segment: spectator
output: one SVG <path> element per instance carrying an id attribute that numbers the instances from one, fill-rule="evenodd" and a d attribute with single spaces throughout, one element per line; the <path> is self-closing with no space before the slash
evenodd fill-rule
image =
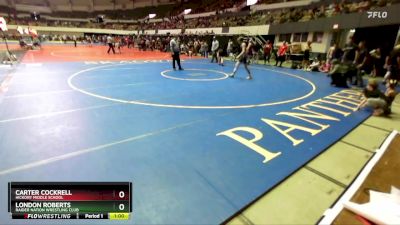
<path id="1" fill-rule="evenodd" d="M 77 39 L 76 35 L 73 35 L 72 40 L 73 38 L 74 46 L 75 47 L 77 47 Z"/>
<path id="2" fill-rule="evenodd" d="M 217 53 L 219 49 L 219 42 L 216 38 L 216 36 L 213 36 L 213 39 L 211 48 L 212 56 L 211 63 L 213 63 L 214 59 L 215 59 L 218 64 L 218 60 Z"/>
<path id="3" fill-rule="evenodd" d="M 197 55 L 199 53 L 200 47 L 200 43 L 198 39 L 195 39 L 194 44 L 194 55 Z"/>
<path id="4" fill-rule="evenodd" d="M 223 66 L 224 66 L 223 62 L 224 62 L 222 55 L 223 55 L 223 51 L 220 47 L 219 50 L 217 52 L 217 59 L 218 65 Z"/>
<path id="5" fill-rule="evenodd" d="M 286 53 L 288 49 L 288 46 L 286 41 L 284 41 L 280 47 L 279 48 L 279 49 L 277 53 L 277 57 L 275 66 L 278 66 L 278 62 L 280 62 L 280 63 L 279 67 L 281 67 L 283 62 L 286 60 Z"/>
<path id="6" fill-rule="evenodd" d="M 67 35 L 64 34 L 62 38 L 64 44 L 68 43 L 67 42 Z"/>
<path id="7" fill-rule="evenodd" d="M 232 39 L 229 39 L 227 46 L 227 50 L 225 51 L 227 51 L 227 55 L 230 57 L 232 57 L 233 53 L 233 43 Z"/>
<path id="8" fill-rule="evenodd" d="M 342 63 L 338 60 L 333 60 L 332 63 L 332 68 L 329 72 L 329 74 L 331 78 L 331 85 L 338 87 L 342 87 L 346 88 L 348 87 L 347 83 L 349 67 L 347 64 L 343 63 Z"/>
<path id="9" fill-rule="evenodd" d="M 208 58 L 208 46 L 207 42 L 203 40 L 201 46 L 201 51 L 202 55 L 204 58 Z"/>
<path id="10" fill-rule="evenodd" d="M 322 62 L 317 59 L 314 59 L 312 63 L 310 64 L 306 70 L 309 71 L 319 71 L 319 69 L 324 62 L 323 60 Z"/>
<path id="11" fill-rule="evenodd" d="M 271 52 L 273 47 L 271 42 L 270 40 L 266 40 L 268 41 L 264 44 L 263 49 L 263 54 L 264 64 L 266 64 L 266 62 L 270 63 Z"/>
<path id="12" fill-rule="evenodd" d="M 311 49 L 312 51 L 311 44 L 312 42 L 311 41 L 307 41 L 307 44 L 305 49 L 304 52 L 303 60 L 302 65 L 304 70 L 306 70 L 308 68 L 309 64 L 309 60 Z"/>
<path id="13" fill-rule="evenodd" d="M 339 60 L 341 56 L 341 50 L 338 48 L 337 43 L 334 43 L 329 49 L 327 53 L 327 54 L 326 58 L 328 63 L 331 63 L 332 60 L 335 59 Z"/>
<path id="14" fill-rule="evenodd" d="M 189 41 L 187 47 L 188 45 L 188 56 L 191 58 L 193 56 L 194 50 L 194 44 L 192 40 Z"/>
<path id="15" fill-rule="evenodd" d="M 92 47 L 93 45 L 93 40 L 91 36 L 89 34 L 87 37 L 87 41 L 89 45 L 89 47 Z"/>
<path id="16" fill-rule="evenodd" d="M 115 39 L 115 48 L 116 48 L 118 53 L 121 54 L 121 41 L 120 37 L 117 36 Z"/>
<path id="17" fill-rule="evenodd" d="M 367 86 L 363 91 L 364 100 L 363 100 L 358 108 L 368 107 L 373 108 L 373 115 L 376 116 L 381 116 L 381 115 L 390 113 L 390 105 L 388 105 L 388 103 L 392 104 L 391 103 L 396 95 L 397 94 L 390 84 L 388 86 L 388 90 L 387 90 L 384 95 L 378 88 L 378 84 L 376 80 L 374 79 L 370 79 Z"/>
<path id="18" fill-rule="evenodd" d="M 349 37 L 348 41 L 345 45 L 345 46 L 343 50 L 344 52 L 342 56 L 342 62 L 343 62 L 347 64 L 351 64 L 354 62 L 357 49 L 357 46 L 354 42 L 353 36 L 352 36 L 350 37 Z"/>
<path id="19" fill-rule="evenodd" d="M 320 72 L 327 73 L 329 72 L 331 68 L 331 64 L 330 63 L 326 61 L 322 61 L 320 67 L 318 69 Z"/>
<path id="20" fill-rule="evenodd" d="M 379 76 L 381 73 L 381 68 L 383 68 L 383 66 L 381 62 L 382 61 L 381 50 L 380 48 L 377 48 L 369 52 L 369 56 L 370 55 L 372 60 L 373 68 L 371 76 L 374 77 Z"/>
<path id="21" fill-rule="evenodd" d="M 248 62 L 248 64 L 251 64 L 258 63 L 258 52 L 256 46 L 256 42 L 254 38 L 249 38 L 247 50 Z"/>
<path id="22" fill-rule="evenodd" d="M 357 46 L 354 42 L 352 35 L 351 37 L 349 37 L 348 41 L 345 46 L 343 50 L 343 54 L 342 56 L 341 63 L 343 63 L 347 65 L 348 67 L 348 74 L 349 74 L 348 78 L 349 78 L 351 83 L 353 83 L 352 81 L 353 77 L 356 77 L 357 79 L 357 69 L 355 63 L 356 63 L 355 60 L 357 48 Z M 355 80 L 355 85 L 357 82 L 357 80 Z"/>
<path id="23" fill-rule="evenodd" d="M 385 114 L 387 115 L 391 113 L 391 108 L 392 102 L 393 102 L 395 98 L 398 93 L 397 93 L 396 89 L 395 89 L 398 83 L 398 81 L 393 79 L 394 80 L 389 80 L 386 84 L 385 99 L 386 103 L 386 107 L 384 111 Z"/>
<path id="24" fill-rule="evenodd" d="M 356 80 L 353 84 L 353 85 L 357 84 L 360 87 L 364 86 L 363 85 L 363 81 L 362 77 L 366 72 L 367 74 L 371 73 L 371 67 L 370 58 L 367 50 L 365 45 L 365 41 L 361 41 L 358 46 L 358 49 L 356 50 L 355 63 L 357 70 Z"/>

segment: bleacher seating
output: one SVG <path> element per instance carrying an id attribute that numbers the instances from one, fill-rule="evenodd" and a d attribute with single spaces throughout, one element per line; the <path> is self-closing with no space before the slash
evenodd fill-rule
<path id="1" fill-rule="evenodd" d="M 236 6 L 243 1 L 226 0 L 222 1 L 206 0 L 202 0 L 200 5 L 196 0 L 196 3 L 191 2 L 178 4 L 170 4 L 153 7 L 143 7 L 139 8 L 110 11 L 110 10 L 91 12 L 74 11 L 66 12 L 55 11 L 51 14 L 43 13 L 41 19 L 37 21 L 30 20 L 29 15 L 24 12 L 28 17 L 16 18 L 13 16 L 23 12 L 17 12 L 11 7 L 2 7 L 0 12 L 7 13 L 10 15 L 7 19 L 9 24 L 45 26 L 57 26 L 89 28 L 132 29 L 148 30 L 159 29 L 170 29 L 199 28 L 229 26 L 262 25 L 263 24 L 280 24 L 290 22 L 309 21 L 315 19 L 334 16 L 338 14 L 360 12 L 392 4 L 398 3 L 400 0 L 371 0 L 349 1 L 342 1 L 339 3 L 332 1 L 321 2 L 300 7 L 292 8 L 288 7 L 279 9 L 256 11 L 249 11 L 222 13 L 225 9 Z M 183 15 L 178 15 L 187 7 L 193 7 L 197 5 L 192 14 L 215 10 L 219 12 L 215 15 L 204 17 L 185 19 Z M 163 18 L 157 22 L 146 20 L 142 20 L 150 13 L 156 13 L 158 18 Z M 105 23 L 101 24 L 92 22 L 98 14 L 105 15 Z M 269 3 L 278 3 L 283 1 L 270 1 L 260 1 L 260 4 Z M 84 21 L 68 21 L 68 18 L 82 18 Z M 127 23 L 121 22 L 117 20 L 131 20 L 137 22 Z M 66 18 L 62 20 L 53 19 L 55 18 Z"/>

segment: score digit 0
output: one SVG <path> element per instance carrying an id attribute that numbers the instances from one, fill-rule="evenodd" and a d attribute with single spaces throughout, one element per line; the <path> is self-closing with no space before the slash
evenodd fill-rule
<path id="1" fill-rule="evenodd" d="M 120 191 L 119 194 L 119 196 L 122 200 L 125 196 L 125 192 L 124 191 Z"/>

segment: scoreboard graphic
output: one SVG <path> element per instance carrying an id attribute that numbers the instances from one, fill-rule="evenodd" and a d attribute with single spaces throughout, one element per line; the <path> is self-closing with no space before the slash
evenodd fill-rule
<path id="1" fill-rule="evenodd" d="M 130 219 L 132 212 L 132 183 L 128 182 L 33 182 L 8 182 L 8 188 L 9 204 L 8 209 L 13 219 L 97 219 L 126 220 Z"/>

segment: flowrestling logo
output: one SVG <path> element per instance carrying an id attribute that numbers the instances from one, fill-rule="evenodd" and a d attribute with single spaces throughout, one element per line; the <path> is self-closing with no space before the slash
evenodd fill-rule
<path id="1" fill-rule="evenodd" d="M 366 18 L 376 18 L 383 19 L 387 18 L 388 14 L 386 11 L 367 11 L 367 13 L 368 17 Z"/>

